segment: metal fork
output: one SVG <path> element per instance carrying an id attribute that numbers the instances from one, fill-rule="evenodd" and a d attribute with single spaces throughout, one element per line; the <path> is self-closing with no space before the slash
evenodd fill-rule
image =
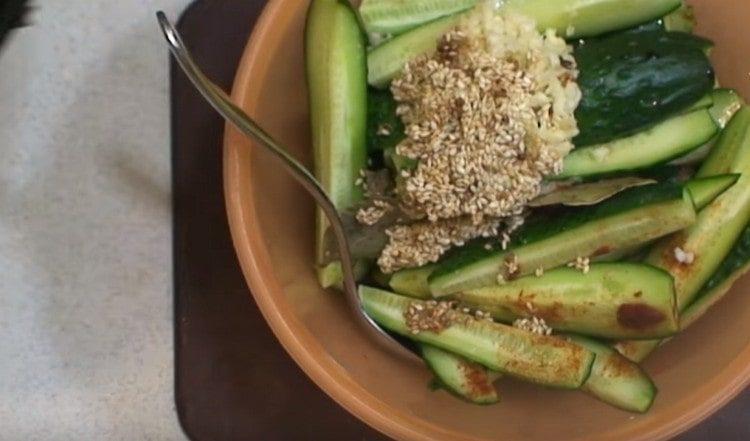
<path id="1" fill-rule="evenodd" d="M 343 285 L 347 302 L 357 322 L 368 334 L 376 342 L 393 353 L 412 360 L 418 360 L 417 356 L 387 333 L 364 312 L 357 288 L 349 245 L 342 220 L 336 208 L 314 175 L 309 171 L 241 109 L 233 103 L 226 93 L 208 78 L 197 65 L 178 32 L 163 12 L 159 11 L 156 15 L 160 26 L 169 45 L 169 49 L 188 78 L 205 99 L 223 118 L 231 123 L 244 134 L 272 153 L 292 176 L 314 199 L 326 215 L 337 243 L 343 271 Z"/>

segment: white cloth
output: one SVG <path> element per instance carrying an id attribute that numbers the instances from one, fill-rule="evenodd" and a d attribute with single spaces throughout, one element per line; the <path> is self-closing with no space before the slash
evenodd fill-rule
<path id="1" fill-rule="evenodd" d="M 0 337 L 0 438 L 7 440 L 171 440 L 184 438 L 176 420 L 173 399 L 172 346 L 171 223 L 169 184 L 169 123 L 167 50 L 156 25 L 155 10 L 164 8 L 174 19 L 190 0 L 36 0 L 31 26 L 16 32 L 0 53 Z"/>

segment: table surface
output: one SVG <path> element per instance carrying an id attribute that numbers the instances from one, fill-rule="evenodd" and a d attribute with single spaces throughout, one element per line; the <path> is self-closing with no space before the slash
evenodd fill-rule
<path id="1" fill-rule="evenodd" d="M 71 439 L 176 440 L 185 438 L 176 418 L 173 390 L 172 291 L 172 242 L 170 194 L 170 145 L 167 53 L 152 14 L 159 8 L 175 18 L 190 0 L 44 0 L 31 18 L 33 26 L 18 31 L 0 54 L 0 242 L 0 360 L 0 425 L 3 439 Z M 696 440 L 740 432 L 744 407 L 738 401 L 685 439 Z"/>

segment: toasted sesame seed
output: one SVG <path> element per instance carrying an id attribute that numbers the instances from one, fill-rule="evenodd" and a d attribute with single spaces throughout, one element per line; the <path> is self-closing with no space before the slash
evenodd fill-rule
<path id="1" fill-rule="evenodd" d="M 504 262 L 505 272 L 506 278 L 512 278 L 519 273 L 520 269 L 517 258 L 516 254 L 511 254 L 505 258 Z"/>
<path id="2" fill-rule="evenodd" d="M 376 134 L 376 135 L 381 136 L 387 136 L 391 135 L 392 131 L 391 125 L 383 123 L 385 124 L 381 124 L 377 127 Z"/>
<path id="3" fill-rule="evenodd" d="M 501 273 L 500 272 L 497 276 L 496 280 L 498 285 L 503 285 L 507 283 L 507 282 L 504 275 Z"/>
<path id="4" fill-rule="evenodd" d="M 684 265 L 691 265 L 695 260 L 695 254 L 691 252 L 688 252 L 679 247 L 675 247 L 674 252 L 675 259 L 680 263 Z"/>
<path id="5" fill-rule="evenodd" d="M 498 14 L 484 6 L 473 13 L 457 28 L 443 36 L 434 55 L 424 55 L 410 60 L 390 87 L 398 106 L 396 112 L 404 124 L 406 139 L 395 148 L 398 154 L 416 161 L 416 168 L 399 172 L 402 179 L 396 189 L 399 207 L 412 218 L 413 223 L 396 225 L 387 231 L 388 243 L 377 262 L 382 270 L 388 273 L 437 261 L 447 250 L 475 238 L 502 235 L 501 245 L 504 251 L 510 244 L 510 234 L 522 224 L 524 207 L 540 193 L 543 179 L 561 171 L 563 158 L 573 147 L 571 140 L 578 132 L 574 115 L 581 93 L 574 80 L 579 76 L 571 48 L 553 33 L 539 34 L 530 19 L 505 12 Z M 390 133 L 390 127 L 378 127 L 378 134 Z M 511 265 L 506 271 L 511 277 L 519 271 Z"/>
<path id="6" fill-rule="evenodd" d="M 553 329 L 546 324 L 545 320 L 534 316 L 530 318 L 520 318 L 514 321 L 513 326 L 517 328 L 525 331 L 547 336 L 552 335 Z"/>
<path id="7" fill-rule="evenodd" d="M 567 264 L 568 267 L 577 269 L 587 275 L 590 271 L 590 259 L 587 257 L 578 256 L 576 260 Z"/>

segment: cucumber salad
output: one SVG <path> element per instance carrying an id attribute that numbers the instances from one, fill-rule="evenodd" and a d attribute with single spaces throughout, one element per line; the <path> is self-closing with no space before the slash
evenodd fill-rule
<path id="1" fill-rule="evenodd" d="M 709 58 L 713 42 L 692 33 L 695 22 L 691 8 L 679 0 L 363 0 L 357 9 L 345 0 L 312 0 L 308 11 L 305 46 L 315 173 L 344 218 L 365 312 L 383 328 L 401 337 L 419 353 L 435 375 L 435 384 L 472 403 L 489 404 L 499 401 L 503 377 L 513 377 L 545 386 L 579 390 L 625 411 L 646 412 L 655 400 L 657 388 L 639 363 L 666 341 L 704 315 L 750 267 L 750 111 L 737 93 L 718 84 Z M 341 286 L 342 268 L 324 215 L 317 214 L 315 265 L 321 287 Z"/>

